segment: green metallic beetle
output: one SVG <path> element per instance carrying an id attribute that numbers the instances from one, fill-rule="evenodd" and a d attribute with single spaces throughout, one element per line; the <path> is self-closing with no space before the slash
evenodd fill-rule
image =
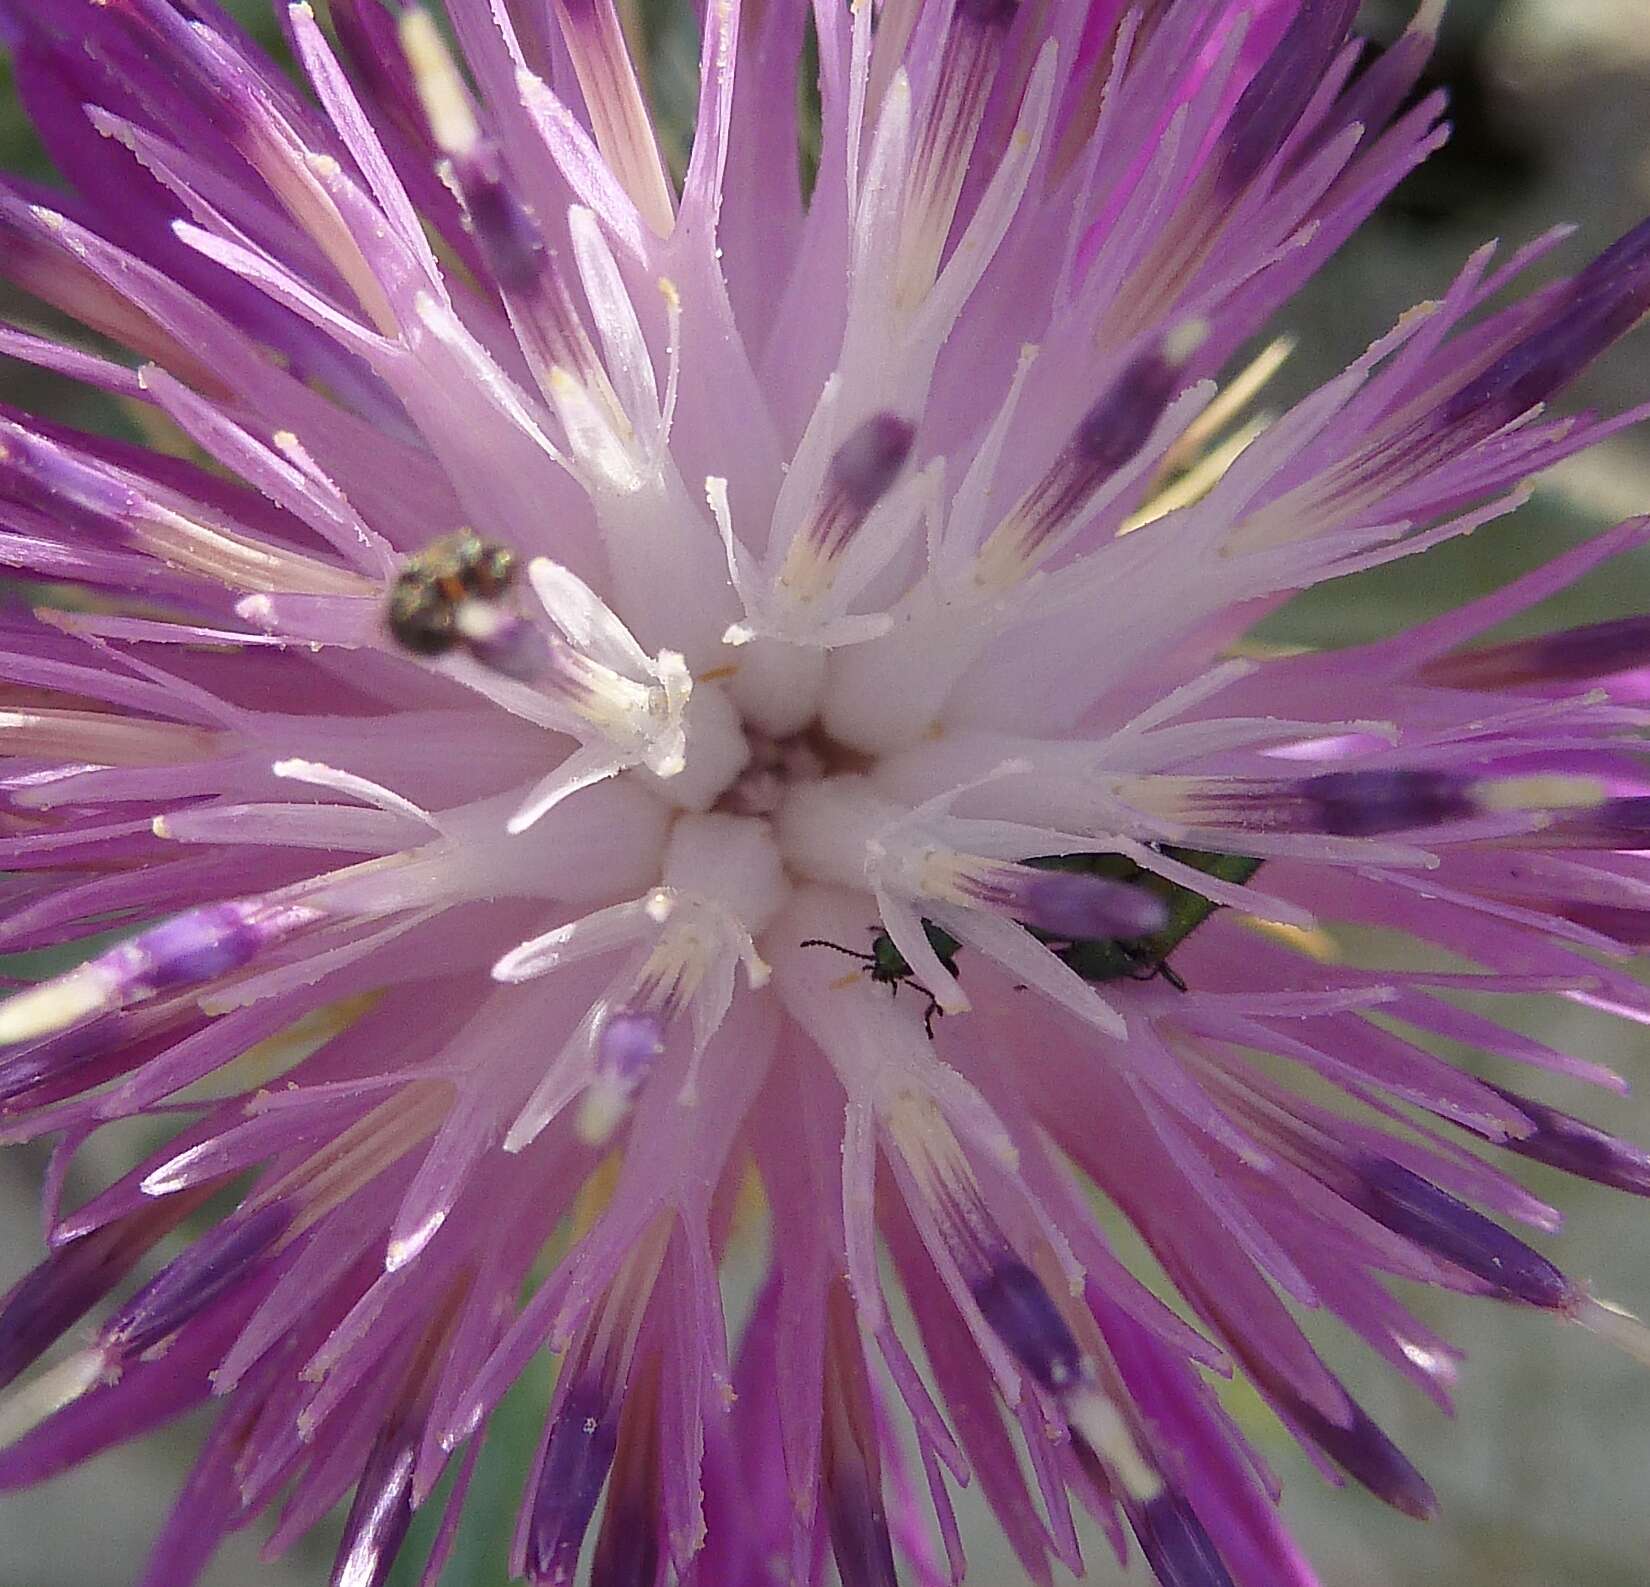
<path id="1" fill-rule="evenodd" d="M 1168 922 L 1156 932 L 1137 938 L 1061 939 L 1033 928 L 1025 928 L 1087 982 L 1098 983 L 1122 979 L 1147 980 L 1160 976 L 1182 993 L 1189 988 L 1167 957 L 1221 906 L 1199 893 L 1147 870 L 1116 852 L 1035 857 L 1024 862 L 1036 868 L 1094 875 L 1144 888 L 1161 897 L 1168 911 Z M 943 1010 L 928 988 L 916 981 L 912 969 L 885 929 L 874 927 L 869 951 L 863 952 L 823 939 L 808 939 L 800 945 L 826 947 L 860 961 L 873 983 L 889 986 L 892 994 L 906 982 L 928 999 L 923 1022 L 931 1039 L 934 1020 Z M 1251 879 L 1263 862 L 1258 858 L 1164 845 L 1161 854 L 1217 880 L 1240 885 Z M 957 975 L 956 957 L 963 944 L 933 921 L 921 921 L 930 946 L 948 974 Z"/>
<path id="2" fill-rule="evenodd" d="M 824 939 L 806 939 L 799 945 L 827 947 L 861 962 L 872 983 L 889 986 L 891 995 L 897 995 L 900 985 L 908 983 L 929 1001 L 923 1015 L 926 1033 L 932 1038 L 934 1019 L 943 1012 L 938 1001 L 927 987 L 916 981 L 912 969 L 885 929 L 873 926 L 870 951 L 864 953 Z M 945 970 L 954 977 L 957 973 L 955 958 L 962 944 L 934 922 L 924 919 L 922 925 L 929 945 Z"/>

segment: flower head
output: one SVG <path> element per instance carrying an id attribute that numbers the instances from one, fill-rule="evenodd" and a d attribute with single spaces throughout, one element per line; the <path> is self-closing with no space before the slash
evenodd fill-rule
<path id="1" fill-rule="evenodd" d="M 1650 230 L 1641 226 L 1574 275 L 1493 307 L 1557 234 L 1498 262 L 1487 248 L 1339 376 L 1279 413 L 1248 411 L 1281 351 L 1240 352 L 1443 132 L 1439 98 L 1411 99 L 1442 5 L 1355 75 L 1354 0 L 709 4 L 692 153 L 673 171 L 612 0 L 390 7 L 370 0 L 282 8 L 304 87 L 282 76 L 209 0 L 0 0 L 18 79 L 73 193 L 0 189 L 6 271 L 98 343 L 0 328 L 0 348 L 140 407 L 164 451 L 0 415 L 0 558 L 43 602 L 4 617 L 6 948 L 121 934 L 0 1008 L 0 1129 L 76 1149 L 104 1125 L 145 1118 L 162 1144 L 82 1207 L 49 1206 L 50 1253 L 0 1307 L 0 1485 L 28 1483 L 208 1399 L 218 1416 L 144 1580 L 186 1587 L 226 1532 L 274 1509 L 280 1548 L 352 1494 L 334 1584 L 377 1585 L 446 1472 L 455 1517 L 491 1412 L 538 1351 L 559 1363 L 512 1555 L 531 1580 L 624 1587 L 681 1584 L 961 1579 L 953 1491 L 976 1480 L 1033 1579 L 1078 1560 L 1072 1496 L 1167 1587 L 1275 1587 L 1314 1581 L 1207 1375 L 1241 1370 L 1307 1451 L 1413 1516 L 1434 1509 L 1429 1485 L 1329 1371 L 1295 1317 L 1326 1312 L 1442 1403 L 1456 1358 L 1387 1288 L 1398 1277 L 1549 1312 L 1635 1345 L 1634 1325 L 1503 1225 L 1556 1217 L 1499 1165 L 1504 1152 L 1645 1195 L 1650 1157 L 1594 1124 L 1436 1057 L 1429 1036 L 1596 1082 L 1610 1075 L 1514 1031 L 1493 1000 L 1536 990 L 1645 1021 L 1650 1001 L 1623 963 L 1650 941 L 1643 619 L 1488 646 L 1476 636 L 1646 537 L 1636 521 L 1433 623 L 1330 655 L 1245 655 L 1245 630 L 1293 592 L 1467 535 L 1516 509 L 1531 476 L 1637 417 L 1562 413 L 1567 384 L 1650 309 Z M 719 1279 L 769 1229 L 754 1309 L 730 1342 Z M 1130 1219 L 1169 1281 L 1153 1287 L 1110 1248 L 1094 1193 Z M 1392 970 L 1345 953 L 1342 926 L 1400 931 L 1422 948 Z M 798 72 L 817 52 L 818 162 L 800 174 Z M 91 1340 L 35 1367 L 88 1314 Z"/>

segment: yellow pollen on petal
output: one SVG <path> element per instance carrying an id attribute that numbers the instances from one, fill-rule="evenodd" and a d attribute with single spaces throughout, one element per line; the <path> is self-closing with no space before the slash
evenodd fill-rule
<path id="1" fill-rule="evenodd" d="M 882 1112 L 889 1133 L 927 1200 L 937 1208 L 959 1212 L 972 1206 L 979 1197 L 978 1183 L 960 1145 L 937 1103 L 928 1095 L 908 1088 L 898 1091 Z"/>
<path id="2" fill-rule="evenodd" d="M 778 584 L 795 602 L 805 605 L 817 600 L 828 593 L 834 580 L 835 559 L 817 547 L 805 532 L 798 536 L 789 549 L 778 576 Z"/>
<path id="3" fill-rule="evenodd" d="M 610 1205 L 617 1187 L 624 1158 L 623 1151 L 614 1151 L 605 1156 L 583 1183 L 575 1200 L 571 1221 L 572 1239 L 576 1242 L 587 1234 Z"/>
<path id="4" fill-rule="evenodd" d="M 917 884 L 923 896 L 967 907 L 975 901 L 963 885 L 964 879 L 978 868 L 978 862 L 947 850 L 930 849 L 916 862 Z"/>
<path id="5" fill-rule="evenodd" d="M 1340 947 L 1331 933 L 1321 927 L 1308 928 L 1280 922 L 1267 921 L 1253 916 L 1236 914 L 1231 917 L 1241 926 L 1274 940 L 1321 963 L 1337 963 L 1343 958 Z"/>
<path id="6" fill-rule="evenodd" d="M 1606 802 L 1609 797 L 1608 787 L 1597 777 L 1558 774 L 1484 779 L 1473 788 L 1473 800 L 1484 809 L 1502 811 L 1561 810 L 1594 808 Z"/>
<path id="7" fill-rule="evenodd" d="M 582 1092 L 575 1114 L 574 1127 L 579 1139 L 587 1146 L 598 1147 L 606 1143 L 630 1111 L 631 1097 L 613 1084 L 598 1078 Z"/>
<path id="8" fill-rule="evenodd" d="M 1183 507 L 1193 505 L 1209 493 L 1236 460 L 1269 425 L 1269 419 L 1256 418 L 1236 431 L 1219 446 L 1196 461 L 1182 474 L 1153 495 L 1117 529 L 1119 538 Z"/>

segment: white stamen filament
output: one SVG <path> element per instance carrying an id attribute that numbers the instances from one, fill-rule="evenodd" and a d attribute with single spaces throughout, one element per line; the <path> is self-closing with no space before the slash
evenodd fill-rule
<path id="1" fill-rule="evenodd" d="M 474 148 L 480 135 L 467 91 L 451 55 L 427 11 L 415 7 L 404 12 L 399 23 L 400 39 L 424 113 L 438 148 L 448 155 L 463 155 Z"/>

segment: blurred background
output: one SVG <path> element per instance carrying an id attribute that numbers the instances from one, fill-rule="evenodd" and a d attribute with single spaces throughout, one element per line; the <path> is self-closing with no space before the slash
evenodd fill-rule
<path id="1" fill-rule="evenodd" d="M 1468 1351 L 1453 1422 L 1331 1334 L 1318 1340 L 1327 1356 L 1438 1489 L 1444 1514 L 1429 1526 L 1407 1521 L 1355 1491 L 1331 1490 L 1253 1400 L 1236 1391 L 1230 1406 L 1285 1481 L 1288 1511 L 1329 1587 L 1641 1587 L 1650 1582 L 1650 1373 L 1574 1328 L 1486 1303 L 1418 1296 L 1417 1310 Z M 1541 272 L 1572 268 L 1650 211 L 1650 4 L 1645 0 L 1452 0 L 1433 76 L 1452 91 L 1455 137 L 1443 154 L 1409 180 L 1276 327 L 1301 339 L 1280 386 L 1290 395 L 1341 367 L 1409 305 L 1436 292 L 1477 244 L 1494 235 L 1513 245 L 1564 219 L 1580 229 Z M 1650 510 L 1650 430 L 1640 430 L 1564 467 L 1525 511 L 1431 557 L 1317 593 L 1270 625 L 1276 638 L 1331 646 L 1391 628 L 1509 578 L 1611 521 Z M 0 1497 L 0 1587 L 126 1587 L 184 1472 L 200 1427 L 184 1423 L 164 1439 L 113 1453 L 42 1491 Z M 1650 1220 L 1644 1204 L 1530 1167 L 1529 1182 L 1569 1211 L 1568 1232 L 1545 1246 L 1570 1273 L 1641 1314 L 1650 1315 Z M 494 1587 L 547 1385 L 541 1369 L 508 1402 L 480 1471 L 445 1587 Z M 1650 1135 L 1650 1037 L 1601 1016 L 1530 1007 L 1530 1028 L 1641 1081 L 1640 1097 L 1582 1099 L 1519 1077 L 1538 1096 L 1575 1107 L 1642 1141 Z M 0 1292 L 39 1257 L 35 1196 L 44 1154 L 25 1148 L 0 1153 Z M 1650 603 L 1650 561 L 1641 556 L 1530 614 L 1523 629 L 1618 615 Z M 207 1579 L 211 1586 L 319 1587 L 332 1555 L 325 1536 L 268 1565 L 256 1563 L 256 1534 L 225 1550 Z M 8 402 L 131 433 L 134 421 L 0 359 L 0 394 Z M 1615 410 L 1647 395 L 1650 340 L 1643 332 L 1584 381 L 1577 404 Z M 982 1516 L 970 1528 L 971 1584 L 1013 1587 L 1022 1579 Z M 9 90 L 0 97 L 0 164 L 45 176 Z M 1372 38 L 1391 39 L 1414 8 L 1410 0 L 1369 0 L 1362 21 Z M 131 1161 L 131 1143 L 113 1139 L 84 1153 L 89 1184 Z M 1099 1540 L 1091 1540 L 1092 1582 L 1144 1581 L 1139 1568 L 1123 1577 Z M 249 23 L 272 39 L 267 0 L 228 0 Z M 666 36 L 657 81 L 681 88 L 692 59 L 672 61 Z M 416 1533 L 395 1581 L 411 1587 L 423 1554 Z M 1475 1054 L 1460 1060 L 1495 1076 Z"/>

